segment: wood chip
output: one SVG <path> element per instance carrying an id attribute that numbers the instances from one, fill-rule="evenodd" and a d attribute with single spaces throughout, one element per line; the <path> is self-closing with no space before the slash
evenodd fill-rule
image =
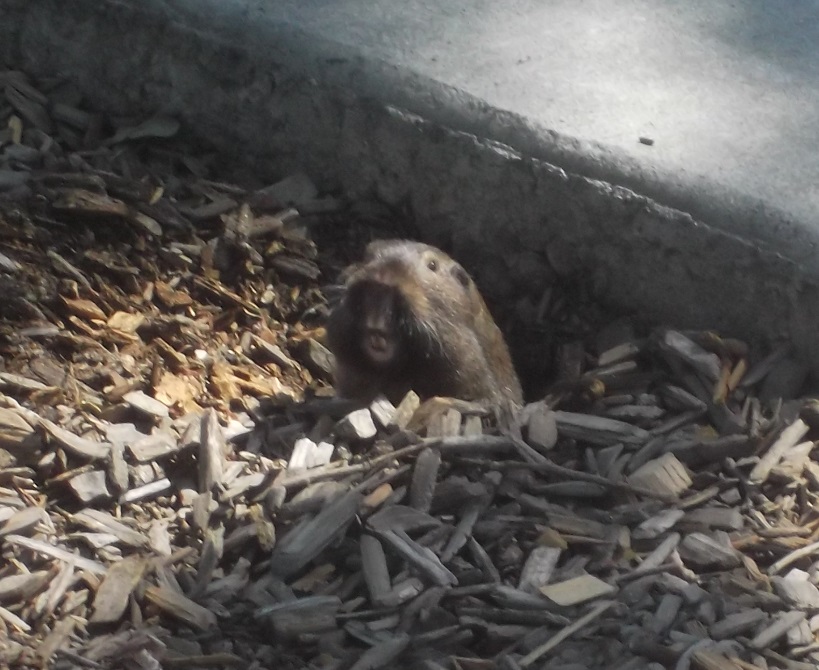
<path id="1" fill-rule="evenodd" d="M 581 604 L 605 596 L 611 595 L 617 591 L 617 587 L 605 583 L 592 575 L 585 574 L 565 581 L 540 587 L 540 592 L 555 603 L 562 606 L 571 606 Z"/>
<path id="2" fill-rule="evenodd" d="M 145 589 L 144 597 L 162 611 L 172 617 L 198 630 L 207 630 L 215 626 L 217 622 L 217 616 L 207 609 L 187 598 L 181 594 L 166 587 L 150 586 Z"/>
<path id="3" fill-rule="evenodd" d="M 125 611 L 132 593 L 141 580 L 147 567 L 145 561 L 137 557 L 127 558 L 111 567 L 105 575 L 95 596 L 93 606 L 94 610 L 89 622 L 96 623 L 113 623 L 119 620 Z"/>
<path id="4" fill-rule="evenodd" d="M 119 541 L 136 548 L 145 547 L 149 539 L 141 532 L 132 529 L 106 512 L 94 509 L 85 509 L 71 516 L 73 522 L 94 531 L 107 533 L 113 535 Z"/>
<path id="5" fill-rule="evenodd" d="M 674 455 L 670 453 L 644 464 L 628 477 L 629 483 L 661 494 L 678 495 L 687 490 L 693 483 L 684 466 Z"/>
<path id="6" fill-rule="evenodd" d="M 300 570 L 309 562 L 320 554 L 354 518 L 363 496 L 359 492 L 351 491 L 332 504 L 327 506 L 313 519 L 295 528 L 278 543 L 271 558 L 271 571 L 281 577 L 286 577 Z"/>
<path id="7" fill-rule="evenodd" d="M 123 400 L 129 405 L 143 414 L 156 419 L 168 418 L 169 414 L 168 407 L 162 403 L 140 391 L 133 391 L 123 395 Z"/>
<path id="8" fill-rule="evenodd" d="M 221 427 L 218 422 L 218 417 L 214 411 L 210 410 L 202 414 L 199 453 L 199 489 L 201 493 L 211 492 L 214 487 L 222 484 L 225 465 L 225 459 L 226 445 Z"/>
<path id="9" fill-rule="evenodd" d="M 650 436 L 648 432 L 642 429 L 623 422 L 605 418 L 562 411 L 558 411 L 554 413 L 559 434 L 583 442 L 606 446 L 621 442 L 639 444 L 647 441 Z"/>
<path id="10" fill-rule="evenodd" d="M 808 425 L 798 418 L 794 423 L 787 427 L 770 447 L 762 458 L 753 469 L 749 476 L 749 480 L 753 483 L 763 483 L 768 477 L 773 467 L 778 463 L 788 450 L 794 446 L 804 437 L 808 430 Z"/>
<path id="11" fill-rule="evenodd" d="M 335 425 L 335 431 L 341 438 L 351 440 L 369 440 L 375 437 L 377 430 L 373 421 L 372 416 L 369 410 L 365 408 L 351 412 Z"/>
<path id="12" fill-rule="evenodd" d="M 731 568 L 739 565 L 741 561 L 740 555 L 731 547 L 729 542 L 722 542 L 708 535 L 700 533 L 692 533 L 684 538 L 680 546 L 680 553 L 684 560 L 694 565 L 698 568 Z"/>
<path id="13" fill-rule="evenodd" d="M 40 419 L 40 425 L 48 437 L 57 441 L 59 445 L 76 455 L 91 460 L 104 459 L 108 457 L 110 450 L 110 444 L 98 442 L 77 436 L 49 421 L 45 419 Z"/>

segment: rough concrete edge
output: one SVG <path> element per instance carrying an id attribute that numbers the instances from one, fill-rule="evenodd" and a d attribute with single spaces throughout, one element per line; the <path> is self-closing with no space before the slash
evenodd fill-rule
<path id="1" fill-rule="evenodd" d="M 562 257 L 558 266 L 573 267 L 567 277 L 586 283 L 597 297 L 621 310 L 639 310 L 652 321 L 684 328 L 713 328 L 737 337 L 762 336 L 769 341 L 794 338 L 802 354 L 812 350 L 805 344 L 816 337 L 812 324 L 816 317 L 808 309 L 816 297 L 817 283 L 804 275 L 793 261 L 740 237 L 704 224 L 687 213 L 662 205 L 627 188 L 572 173 L 499 143 L 444 127 L 399 108 L 351 109 L 346 126 L 356 124 L 355 114 L 367 115 L 354 130 L 344 134 L 343 145 L 366 137 L 377 140 L 362 150 L 344 146 L 343 156 L 372 166 L 372 172 L 398 163 L 397 146 L 410 154 L 410 143 L 420 143 L 423 160 L 413 157 L 411 207 L 426 238 L 454 250 L 459 257 L 468 259 L 487 289 L 512 282 L 511 295 L 495 295 L 497 304 L 519 296 L 527 276 L 515 264 L 522 256 L 538 255 L 554 268 L 554 256 Z M 390 180 L 381 175 L 367 179 L 366 172 L 356 171 L 344 188 L 355 193 L 356 188 L 389 201 L 402 201 L 392 194 Z M 510 215 L 506 225 L 498 225 L 492 220 L 498 213 Z M 447 174 L 447 186 L 436 185 L 440 174 Z M 445 164 L 448 155 L 459 156 L 455 164 Z M 446 153 L 429 145 L 447 145 Z M 417 199 L 432 194 L 431 203 Z M 393 169 L 399 175 L 407 168 L 400 166 Z M 379 139 L 390 136 L 393 146 Z M 498 256 L 506 260 L 499 268 Z"/>
<path id="2" fill-rule="evenodd" d="M 409 202 L 430 237 L 444 235 L 455 252 L 474 259 L 473 266 L 486 285 L 504 284 L 507 298 L 528 287 L 518 268 L 520 258 L 550 258 L 556 247 L 570 250 L 571 260 L 615 305 L 646 310 L 651 317 L 693 327 L 714 326 L 739 335 L 793 336 L 801 353 L 810 357 L 819 329 L 808 308 L 816 302 L 816 287 L 790 262 L 743 239 L 706 226 L 689 215 L 660 205 L 630 190 L 569 172 L 491 141 L 389 107 L 344 88 L 333 87 L 293 70 L 275 54 L 259 54 L 120 3 L 106 5 L 80 0 L 54 25 L 54 5 L 46 1 L 35 7 L 7 0 L 0 1 L 0 38 L 6 38 L 0 57 L 33 68 L 36 74 L 56 75 L 60 68 L 87 68 L 76 74 L 82 88 L 116 111 L 146 111 L 168 106 L 203 134 L 212 134 L 222 149 L 251 146 L 260 165 L 286 172 L 296 166 L 314 174 L 330 173 L 330 181 L 351 195 L 377 195 L 392 203 Z M 136 60 L 89 58 L 106 52 L 126 51 Z M 497 212 L 508 212 L 510 220 L 498 225 Z M 2 31 L 10 16 L 17 30 Z M 140 28 L 153 37 L 148 47 Z M 270 142 L 258 140 L 270 128 Z"/>
<path id="3" fill-rule="evenodd" d="M 509 146 L 523 154 L 554 164 L 568 171 L 631 189 L 664 205 L 690 214 L 695 218 L 720 230 L 737 235 L 803 265 L 806 272 L 819 277 L 819 258 L 815 252 L 819 245 L 814 221 L 804 221 L 751 195 L 728 188 L 692 171 L 672 172 L 652 163 L 650 156 L 639 162 L 619 149 L 567 136 L 512 112 L 496 108 L 465 92 L 379 58 L 363 55 L 361 50 L 303 30 L 297 26 L 271 21 L 261 9 L 239 12 L 234 5 L 223 0 L 155 0 L 160 11 L 201 31 L 246 45 L 250 49 L 273 55 L 289 68 L 331 86 L 407 110 L 431 121 Z"/>

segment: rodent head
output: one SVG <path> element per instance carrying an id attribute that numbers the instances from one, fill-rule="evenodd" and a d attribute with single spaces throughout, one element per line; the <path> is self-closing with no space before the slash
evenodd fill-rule
<path id="1" fill-rule="evenodd" d="M 368 402 L 381 392 L 397 404 L 411 388 L 423 399 L 438 395 L 478 401 L 523 403 L 520 386 L 501 332 L 492 318 L 472 279 L 460 265 L 442 251 L 421 243 L 399 240 L 389 240 L 370 243 L 361 262 L 348 268 L 343 277 L 345 289 L 341 302 L 332 310 L 327 323 L 327 342 L 336 359 L 335 382 L 340 396 Z"/>
<path id="2" fill-rule="evenodd" d="M 462 322 L 464 317 L 473 318 L 476 292 L 473 281 L 460 265 L 438 249 L 421 243 L 399 240 L 384 240 L 371 243 L 367 248 L 362 262 L 349 268 L 346 274 L 346 292 L 343 299 L 347 322 L 347 344 L 357 348 L 359 356 L 372 368 L 387 368 L 398 366 L 415 357 L 445 356 L 441 329 Z"/>

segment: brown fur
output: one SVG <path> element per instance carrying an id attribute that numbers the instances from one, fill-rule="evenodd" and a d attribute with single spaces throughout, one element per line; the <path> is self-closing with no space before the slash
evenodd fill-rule
<path id="1" fill-rule="evenodd" d="M 434 396 L 447 396 L 476 401 L 522 403 L 522 393 L 506 344 L 473 281 L 462 267 L 442 251 L 428 245 L 409 241 L 389 240 L 371 243 L 367 248 L 364 260 L 346 271 L 345 294 L 330 316 L 327 326 L 328 345 L 336 358 L 336 389 L 340 396 L 368 402 L 380 393 L 397 403 L 411 388 L 424 399 Z"/>

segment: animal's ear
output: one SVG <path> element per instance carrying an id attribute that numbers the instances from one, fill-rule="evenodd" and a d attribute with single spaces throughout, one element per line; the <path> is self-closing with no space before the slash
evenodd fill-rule
<path id="1" fill-rule="evenodd" d="M 451 270 L 452 274 L 459 283 L 465 288 L 469 288 L 471 282 L 471 278 L 462 266 L 457 263 L 454 263 Z"/>

